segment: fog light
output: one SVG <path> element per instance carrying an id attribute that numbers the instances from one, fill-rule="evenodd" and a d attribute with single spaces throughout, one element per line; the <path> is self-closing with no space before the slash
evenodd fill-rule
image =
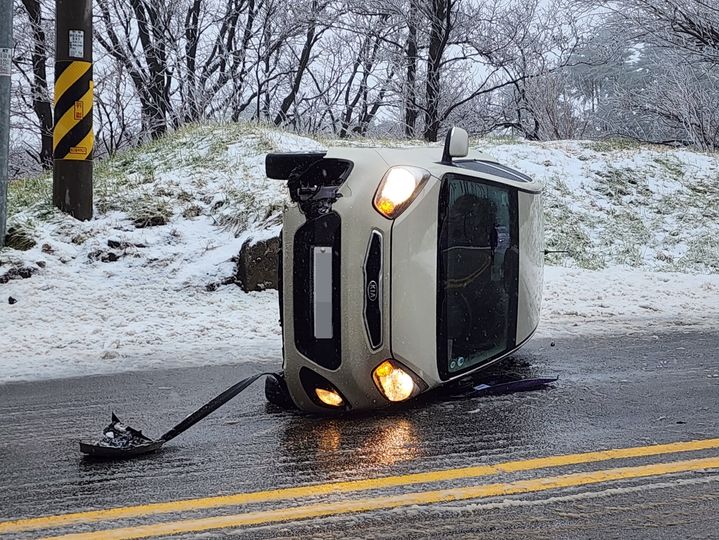
<path id="1" fill-rule="evenodd" d="M 408 207 L 417 196 L 431 174 L 427 171 L 416 167 L 399 166 L 391 168 L 383 178 L 375 195 L 374 206 L 381 214 L 390 219 L 396 218 L 404 209 Z"/>
<path id="2" fill-rule="evenodd" d="M 342 406 L 344 402 L 342 398 L 337 391 L 319 388 L 315 388 L 315 393 L 320 401 L 325 404 L 329 406 L 336 407 Z"/>
<path id="3" fill-rule="evenodd" d="M 386 360 L 377 367 L 373 373 L 373 377 L 376 384 L 388 400 L 395 402 L 406 400 L 411 396 L 415 388 L 415 384 L 413 378 L 406 372 L 388 360 Z"/>

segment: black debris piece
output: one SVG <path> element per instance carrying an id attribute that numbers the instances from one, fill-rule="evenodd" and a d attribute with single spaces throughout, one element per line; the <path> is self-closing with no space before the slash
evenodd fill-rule
<path id="1" fill-rule="evenodd" d="M 112 249 L 120 249 L 125 250 L 129 248 L 145 248 L 146 245 L 139 243 L 133 243 L 109 239 L 107 242 L 108 247 Z"/>

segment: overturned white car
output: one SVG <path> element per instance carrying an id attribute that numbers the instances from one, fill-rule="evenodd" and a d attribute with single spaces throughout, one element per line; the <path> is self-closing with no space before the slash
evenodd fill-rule
<path id="1" fill-rule="evenodd" d="M 284 213 L 280 267 L 280 310 L 283 329 L 283 373 L 258 373 L 239 381 L 154 440 L 120 421 L 114 413 L 98 439 L 80 442 L 80 451 L 91 458 L 124 459 L 154 452 L 239 394 L 255 381 L 267 375 L 265 391 L 271 403 L 318 413 L 374 409 L 409 400 L 428 390 L 469 375 L 512 353 L 529 339 L 539 323 L 543 269 L 542 220 L 540 186 L 522 174 L 497 163 L 488 156 L 468 153 L 468 133 L 455 127 L 448 133 L 443 153 L 433 149 L 336 149 L 321 153 L 268 154 L 265 162 L 268 177 L 287 181 L 292 201 Z"/>
<path id="2" fill-rule="evenodd" d="M 447 135 L 444 150 L 429 148 L 397 149 L 339 148 L 320 153 L 276 153 L 266 156 L 267 177 L 287 181 L 292 201 L 284 213 L 280 273 L 280 304 L 283 333 L 283 379 L 267 378 L 266 394 L 270 401 L 314 412 L 375 409 L 411 399 L 421 393 L 481 369 L 517 350 L 532 336 L 539 322 L 543 272 L 543 236 L 540 185 L 526 176 L 499 163 L 487 155 L 469 152 L 467 132 L 454 127 Z"/>

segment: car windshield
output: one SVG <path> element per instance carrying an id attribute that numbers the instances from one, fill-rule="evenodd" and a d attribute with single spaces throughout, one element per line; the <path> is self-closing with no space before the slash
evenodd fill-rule
<path id="1" fill-rule="evenodd" d="M 516 190 L 470 177 L 452 174 L 444 177 L 440 199 L 439 218 L 438 281 L 438 358 L 440 375 L 445 379 L 468 370 L 499 356 L 515 346 L 519 256 Z"/>

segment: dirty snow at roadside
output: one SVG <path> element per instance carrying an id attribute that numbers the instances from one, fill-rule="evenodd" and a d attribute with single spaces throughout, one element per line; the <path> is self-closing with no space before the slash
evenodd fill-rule
<path id="1" fill-rule="evenodd" d="M 231 280 L 235 258 L 246 239 L 277 235 L 285 193 L 284 184 L 264 178 L 264 155 L 269 151 L 315 150 L 333 144 L 245 125 L 197 126 L 97 165 L 94 219 L 83 224 L 51 210 L 47 202 L 49 180 L 36 181 L 25 190 L 11 190 L 11 226 L 20 227 L 36 244 L 28 251 L 8 250 L 0 251 L 0 278 L 19 268 L 33 276 L 0 283 L 0 378 L 1 382 L 186 366 L 266 361 L 270 370 L 281 366 L 281 344 L 276 291 L 245 294 Z M 553 256 L 545 276 L 545 296 L 539 336 L 556 337 L 605 333 L 654 332 L 693 329 L 715 329 L 719 316 L 719 187 L 719 159 L 714 155 L 653 148 L 606 148 L 597 143 L 505 143 L 481 140 L 478 145 L 502 160 L 546 182 L 547 247 L 571 250 L 570 256 Z"/>

